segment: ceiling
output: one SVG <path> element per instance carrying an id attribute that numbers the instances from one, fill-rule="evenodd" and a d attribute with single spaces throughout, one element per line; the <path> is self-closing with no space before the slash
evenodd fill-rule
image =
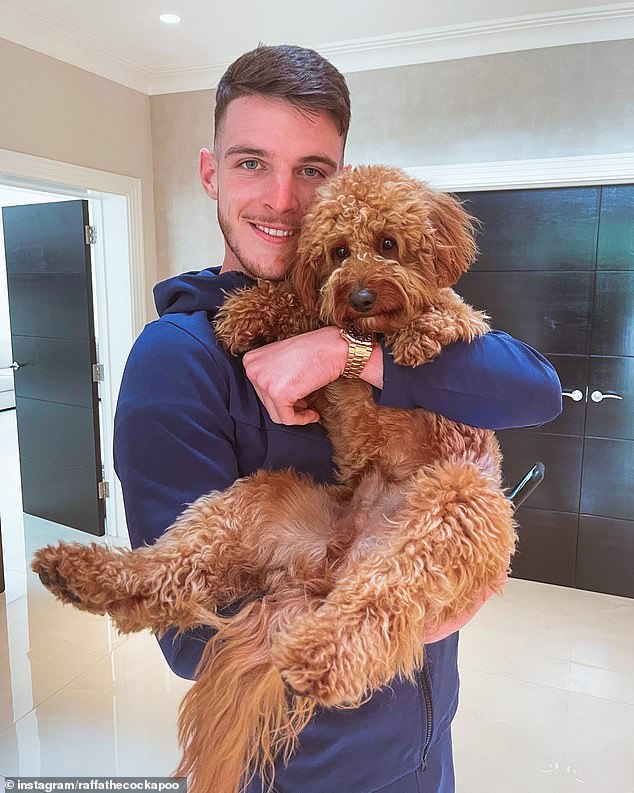
<path id="1" fill-rule="evenodd" d="M 609 4 L 587 0 L 446 0 L 442 3 L 416 0 L 241 0 L 221 3 L 216 0 L 47 0 L 0 0 L 0 36 L 143 92 L 157 94 L 213 87 L 229 62 L 261 42 L 268 44 L 293 43 L 315 48 L 345 72 L 484 55 L 491 53 L 596 41 L 634 38 L 634 2 Z M 159 13 L 179 14 L 183 21 L 177 26 L 161 24 Z"/>

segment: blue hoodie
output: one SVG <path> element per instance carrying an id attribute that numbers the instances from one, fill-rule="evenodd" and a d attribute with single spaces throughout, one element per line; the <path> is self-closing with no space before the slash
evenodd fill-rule
<path id="1" fill-rule="evenodd" d="M 221 490 L 261 468 L 279 469 L 291 466 L 321 482 L 333 482 L 332 448 L 322 425 L 288 426 L 274 424 L 259 401 L 239 359 L 227 355 L 215 339 L 210 320 L 228 292 L 253 283 L 247 275 L 235 271 L 222 274 L 215 268 L 174 277 L 155 286 L 155 300 L 160 319 L 147 325 L 133 346 L 125 369 L 115 419 L 115 466 L 122 485 L 131 546 L 153 543 L 189 503 L 211 490 Z M 415 684 L 398 680 L 355 710 L 321 710 L 301 734 L 301 745 L 287 766 L 276 770 L 275 792 L 284 793 L 451 793 L 454 789 L 450 726 L 458 701 L 457 634 L 425 647 L 425 664 Z M 561 388 L 555 370 L 541 354 L 504 333 L 494 331 L 470 343 L 457 343 L 445 348 L 438 359 L 419 367 L 401 367 L 384 351 L 384 388 L 372 390 L 377 404 L 407 409 L 421 407 L 468 424 L 495 429 L 543 424 L 561 412 Z M 171 631 L 158 642 L 174 673 L 192 679 L 210 630 L 201 628 L 176 637 Z M 261 791 L 257 779 L 249 786 L 249 793 Z"/>

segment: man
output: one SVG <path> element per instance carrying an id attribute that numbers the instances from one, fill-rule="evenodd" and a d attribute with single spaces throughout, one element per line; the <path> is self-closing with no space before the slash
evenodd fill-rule
<path id="1" fill-rule="evenodd" d="M 316 53 L 296 47 L 261 47 L 235 61 L 222 79 L 217 89 L 214 151 L 201 151 L 200 172 L 203 189 L 217 202 L 219 222 L 225 239 L 225 256 L 221 269 L 186 274 L 157 285 L 155 295 L 160 318 L 146 327 L 132 350 L 122 384 L 115 426 L 115 459 L 124 494 L 132 547 L 156 540 L 190 501 L 211 490 L 219 490 L 263 467 L 278 469 L 291 466 L 323 483 L 334 479 L 330 444 L 305 396 L 342 375 L 349 347 L 336 328 L 328 327 L 248 353 L 242 360 L 227 356 L 216 342 L 210 320 L 228 292 L 253 283 L 254 278 L 282 279 L 293 259 L 298 229 L 317 187 L 341 168 L 349 119 L 349 96 L 343 77 Z M 465 615 L 458 625 L 444 626 L 439 634 L 426 637 L 425 663 L 416 685 L 399 680 L 355 710 L 321 710 L 302 734 L 299 752 L 276 771 L 275 788 L 279 793 L 445 793 L 454 790 L 450 724 L 458 704 L 457 629 L 472 615 Z M 376 404 L 404 408 L 422 407 L 469 424 L 493 428 L 541 424 L 557 416 L 561 409 L 561 389 L 553 369 L 539 354 L 503 333 L 493 332 L 469 344 L 453 344 L 437 360 L 417 368 L 396 366 L 386 349 L 377 343 L 360 376 L 372 385 Z M 177 637 L 169 633 L 159 643 L 173 671 L 191 679 L 209 633 L 202 628 Z M 256 779 L 248 792 L 260 791 Z"/>

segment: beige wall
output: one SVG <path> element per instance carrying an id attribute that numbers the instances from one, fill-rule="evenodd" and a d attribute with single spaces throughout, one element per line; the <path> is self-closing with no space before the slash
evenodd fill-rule
<path id="1" fill-rule="evenodd" d="M 213 122 L 214 92 L 209 90 L 155 96 L 151 97 L 151 119 L 153 144 L 157 254 L 159 278 L 187 270 L 199 270 L 222 262 L 224 247 L 216 218 L 216 204 L 203 191 L 197 174 L 200 148 L 213 148 Z"/>
<path id="2" fill-rule="evenodd" d="M 534 50 L 347 75 L 353 99 L 353 118 L 347 153 L 352 162 L 382 162 L 402 166 L 540 158 L 634 151 L 634 41 L 628 40 Z"/>
<path id="3" fill-rule="evenodd" d="M 145 263 L 148 289 L 148 307 L 152 306 L 150 288 L 156 280 L 153 179 L 149 97 L 83 70 L 7 41 L 0 38 L 0 148 L 6 149 L 119 174 L 141 178 L 144 219 Z"/>
<path id="4" fill-rule="evenodd" d="M 372 71 L 346 75 L 352 94 L 353 119 L 346 156 L 349 162 L 379 162 L 402 166 L 552 157 L 599 153 L 614 153 L 634 151 L 634 40 L 544 49 Z M 155 189 L 159 270 L 163 276 L 220 262 L 224 250 L 211 205 L 199 186 L 197 174 L 198 148 L 211 144 L 213 94 L 205 90 L 151 98 L 154 145 Z"/>

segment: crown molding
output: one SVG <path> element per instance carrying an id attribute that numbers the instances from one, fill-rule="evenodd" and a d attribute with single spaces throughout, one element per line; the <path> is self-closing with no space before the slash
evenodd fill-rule
<path id="1" fill-rule="evenodd" d="M 54 18 L 32 11 L 16 0 L 2 0 L 2 14 L 0 14 L 0 36 L 13 42 L 132 89 L 148 94 L 152 76 L 159 70 L 157 66 L 142 64 L 126 57 L 107 47 L 96 37 L 78 29 L 60 25 Z"/>
<path id="2" fill-rule="evenodd" d="M 402 168 L 407 173 L 437 189 L 452 191 L 501 190 L 510 189 L 634 183 L 634 151 L 614 154 L 599 154 L 553 158 L 414 166 Z"/>
<path id="3" fill-rule="evenodd" d="M 344 73 L 366 71 L 415 64 L 461 59 L 508 52 L 594 42 L 634 38 L 634 3 L 629 2 L 561 12 L 527 15 L 478 23 L 433 28 L 384 37 L 375 37 L 312 45 Z M 59 26 L 54 19 L 30 12 L 19 0 L 2 0 L 3 10 L 0 20 L 0 36 L 149 95 L 210 89 L 214 88 L 230 62 L 222 61 L 161 67 L 155 64 L 140 63 L 125 57 L 103 45 L 96 37 L 75 29 Z"/>

